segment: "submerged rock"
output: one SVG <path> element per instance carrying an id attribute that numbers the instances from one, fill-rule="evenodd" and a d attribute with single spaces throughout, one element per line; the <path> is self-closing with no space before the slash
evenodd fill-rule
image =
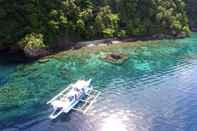
<path id="1" fill-rule="evenodd" d="M 46 58 L 44 59 L 42 59 L 38 60 L 38 63 L 46 63 L 51 60 Z"/>
<path id="2" fill-rule="evenodd" d="M 120 53 L 111 53 L 106 55 L 102 57 L 99 58 L 107 62 L 114 64 L 121 64 L 127 60 L 128 58 L 128 54 Z"/>
<path id="3" fill-rule="evenodd" d="M 1 86 L 7 83 L 8 80 L 7 79 L 0 76 L 0 86 Z"/>
<path id="4" fill-rule="evenodd" d="M 113 40 L 112 42 L 111 40 L 111 44 L 119 44 L 123 42 L 117 40 Z"/>

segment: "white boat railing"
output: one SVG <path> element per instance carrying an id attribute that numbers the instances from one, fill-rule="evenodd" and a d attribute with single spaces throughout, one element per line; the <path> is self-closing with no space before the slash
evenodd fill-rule
<path id="1" fill-rule="evenodd" d="M 97 90 L 94 90 L 92 87 L 92 90 L 91 90 L 89 95 L 88 95 L 86 99 L 82 99 L 79 101 L 83 102 L 82 106 L 74 108 L 73 109 L 73 110 L 78 111 L 82 113 L 86 113 L 95 102 L 98 97 L 98 96 L 102 93 Z"/>
<path id="2" fill-rule="evenodd" d="M 94 98 L 85 109 L 83 112 L 84 113 L 86 113 L 96 100 L 97 98 L 100 94 L 100 92 L 96 91 L 98 92 Z"/>
<path id="3" fill-rule="evenodd" d="M 86 97 L 84 97 L 81 99 L 80 99 L 78 104 L 76 106 L 78 107 L 73 107 L 72 110 L 78 111 L 84 113 L 86 113 L 90 108 L 96 100 L 101 93 L 97 90 L 96 90 L 91 86 L 90 86 L 86 93 Z M 70 85 L 58 94 L 52 98 L 52 99 L 47 102 L 47 104 L 50 104 L 56 100 L 60 100 L 62 98 L 67 97 L 68 93 L 74 86 L 74 84 L 70 84 Z M 64 112 L 63 108 L 59 113 L 55 114 L 56 109 L 54 107 L 54 110 L 50 116 L 51 119 L 55 119 L 57 117 L 62 113 Z M 91 82 L 91 80 L 90 78 L 87 85 L 88 87 Z"/>

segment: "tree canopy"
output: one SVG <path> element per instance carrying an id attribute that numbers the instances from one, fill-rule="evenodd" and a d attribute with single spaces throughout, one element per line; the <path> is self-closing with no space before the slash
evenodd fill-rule
<path id="1" fill-rule="evenodd" d="M 30 48 L 49 47 L 54 45 L 59 37 L 72 41 L 86 40 L 102 38 L 113 37 L 117 36 L 122 37 L 133 35 L 146 35 L 161 34 L 159 33 L 174 35 L 181 33 L 187 34 L 190 33 L 186 11 L 186 0 L 52 0 L 0 0 L 0 41 L 0 45 L 9 46 L 17 46 L 23 48 Z"/>
<path id="2" fill-rule="evenodd" d="M 188 13 L 187 11 L 190 21 L 190 26 L 196 28 L 197 30 L 197 1 L 195 0 L 187 0 L 187 9 Z"/>

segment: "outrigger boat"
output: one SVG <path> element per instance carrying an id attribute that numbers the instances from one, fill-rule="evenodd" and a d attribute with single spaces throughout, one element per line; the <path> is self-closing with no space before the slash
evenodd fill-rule
<path id="1" fill-rule="evenodd" d="M 86 113 L 90 107 L 95 101 L 98 96 L 99 96 L 100 92 L 96 90 L 95 91 L 91 85 L 90 87 L 91 81 L 91 79 L 87 81 L 83 80 L 79 80 L 75 83 L 73 84 L 71 84 L 57 95 L 49 101 L 46 103 L 49 104 L 53 107 L 53 111 L 49 117 L 49 118 L 54 119 L 61 115 L 63 113 L 69 113 L 72 109 L 75 110 L 80 111 L 84 113 Z M 83 103 L 81 107 L 75 108 L 81 101 Z"/>

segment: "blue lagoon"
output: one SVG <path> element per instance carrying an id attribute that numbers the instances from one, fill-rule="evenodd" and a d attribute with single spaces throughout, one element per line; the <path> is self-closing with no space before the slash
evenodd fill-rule
<path id="1" fill-rule="evenodd" d="M 197 33 L 193 33 L 191 37 L 182 39 L 139 42 L 101 47 L 84 48 L 77 50 L 72 50 L 60 53 L 56 55 L 47 57 L 31 63 L 21 64 L 11 63 L 0 60 L 0 130 L 5 131 L 97 131 L 197 131 L 197 37 Z M 51 110 L 46 104 L 48 100 L 64 88 L 66 85 L 79 79 L 87 79 L 91 78 L 94 88 L 102 92 L 97 101 L 86 114 L 73 111 L 67 115 L 62 115 L 59 119 L 52 121 L 47 118 Z M 102 61 L 99 57 L 104 54 L 111 52 L 121 52 L 129 54 L 129 59 L 121 65 L 116 65 Z"/>

